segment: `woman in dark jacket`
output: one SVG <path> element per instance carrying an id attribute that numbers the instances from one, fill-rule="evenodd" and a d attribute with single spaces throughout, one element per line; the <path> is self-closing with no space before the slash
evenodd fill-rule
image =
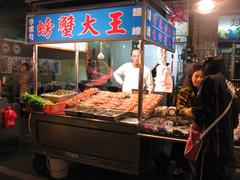
<path id="1" fill-rule="evenodd" d="M 197 178 L 205 180 L 214 180 L 229 179 L 226 174 L 225 168 L 228 162 L 232 160 L 233 156 L 233 132 L 234 128 L 238 126 L 238 100 L 236 96 L 233 100 L 230 110 L 227 113 L 213 129 L 205 136 L 203 140 L 202 151 L 197 162 Z M 226 82 L 228 82 L 225 71 L 225 65 L 224 60 L 220 57 L 212 57 L 204 62 L 203 69 L 204 75 L 205 77 L 202 83 L 198 93 L 195 106 L 192 111 L 194 118 L 193 128 L 195 129 L 199 128 L 203 129 L 208 127 L 223 112 L 228 105 L 232 97 Z"/>

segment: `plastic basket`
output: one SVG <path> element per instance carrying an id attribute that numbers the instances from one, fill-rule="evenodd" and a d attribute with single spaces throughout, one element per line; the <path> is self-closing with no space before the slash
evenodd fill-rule
<path id="1" fill-rule="evenodd" d="M 48 104 L 44 105 L 43 112 L 47 113 L 48 114 L 64 114 L 65 104 L 66 106 L 65 102 L 59 102 L 55 104 Z"/>

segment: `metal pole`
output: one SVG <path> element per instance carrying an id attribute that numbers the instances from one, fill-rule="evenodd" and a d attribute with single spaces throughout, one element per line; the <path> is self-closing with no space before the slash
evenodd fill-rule
<path id="1" fill-rule="evenodd" d="M 75 79 L 76 85 L 75 86 L 75 90 L 78 91 L 78 85 L 79 81 L 78 76 L 79 72 L 78 74 L 79 70 L 79 50 L 78 45 L 79 47 L 78 43 L 75 43 Z"/>
<path id="2" fill-rule="evenodd" d="M 138 119 L 141 123 L 142 119 L 142 109 L 143 93 L 143 82 L 144 66 L 144 41 L 139 40 L 140 48 L 141 56 L 141 60 L 139 72 L 139 77 L 138 92 Z"/>
<path id="3" fill-rule="evenodd" d="M 38 45 L 34 45 L 33 48 L 33 67 L 32 65 L 33 71 L 33 90 L 34 94 L 36 94 L 37 96 L 38 92 Z"/>
<path id="4" fill-rule="evenodd" d="M 142 23 L 142 28 L 143 40 L 139 40 L 140 50 L 141 56 L 141 60 L 139 72 L 138 92 L 138 121 L 141 122 L 142 120 L 142 111 L 143 93 L 143 83 L 144 65 L 144 48 L 146 33 L 146 0 L 144 0 L 143 3 L 142 18 L 143 16 Z"/>

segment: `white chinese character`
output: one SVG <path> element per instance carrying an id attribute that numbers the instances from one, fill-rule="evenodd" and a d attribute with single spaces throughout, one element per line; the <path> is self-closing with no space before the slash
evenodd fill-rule
<path id="1" fill-rule="evenodd" d="M 141 35 L 142 34 L 141 31 L 141 27 L 133 27 L 132 30 L 132 35 Z"/>
<path id="2" fill-rule="evenodd" d="M 133 15 L 134 16 L 142 16 L 142 8 L 133 8 L 133 13 L 132 11 Z"/>
<path id="3" fill-rule="evenodd" d="M 34 19 L 33 18 L 29 18 L 28 22 L 31 27 L 34 23 Z"/>
<path id="4" fill-rule="evenodd" d="M 150 37 L 151 29 L 148 25 L 147 28 L 147 32 L 146 33 L 148 37 Z"/>
<path id="5" fill-rule="evenodd" d="M 30 33 L 28 36 L 29 41 L 30 40 L 34 40 L 34 35 Z"/>
<path id="6" fill-rule="evenodd" d="M 147 12 L 147 18 L 150 22 L 151 20 L 151 13 L 152 13 L 150 9 L 148 9 Z"/>
<path id="7" fill-rule="evenodd" d="M 28 28 L 28 32 L 31 33 L 35 32 L 34 31 L 34 26 L 29 26 Z"/>

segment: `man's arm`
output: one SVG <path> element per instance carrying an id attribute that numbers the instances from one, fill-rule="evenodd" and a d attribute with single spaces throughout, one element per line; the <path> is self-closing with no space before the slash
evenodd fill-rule
<path id="1" fill-rule="evenodd" d="M 124 65 L 120 66 L 113 74 L 114 78 L 118 84 L 122 85 L 123 84 L 123 80 L 121 76 L 125 75 L 124 74 Z"/>
<path id="2" fill-rule="evenodd" d="M 150 69 L 147 70 L 147 74 L 146 83 L 147 89 L 149 92 L 149 93 L 153 91 L 153 87 L 154 87 L 153 83 L 153 79 Z"/>

